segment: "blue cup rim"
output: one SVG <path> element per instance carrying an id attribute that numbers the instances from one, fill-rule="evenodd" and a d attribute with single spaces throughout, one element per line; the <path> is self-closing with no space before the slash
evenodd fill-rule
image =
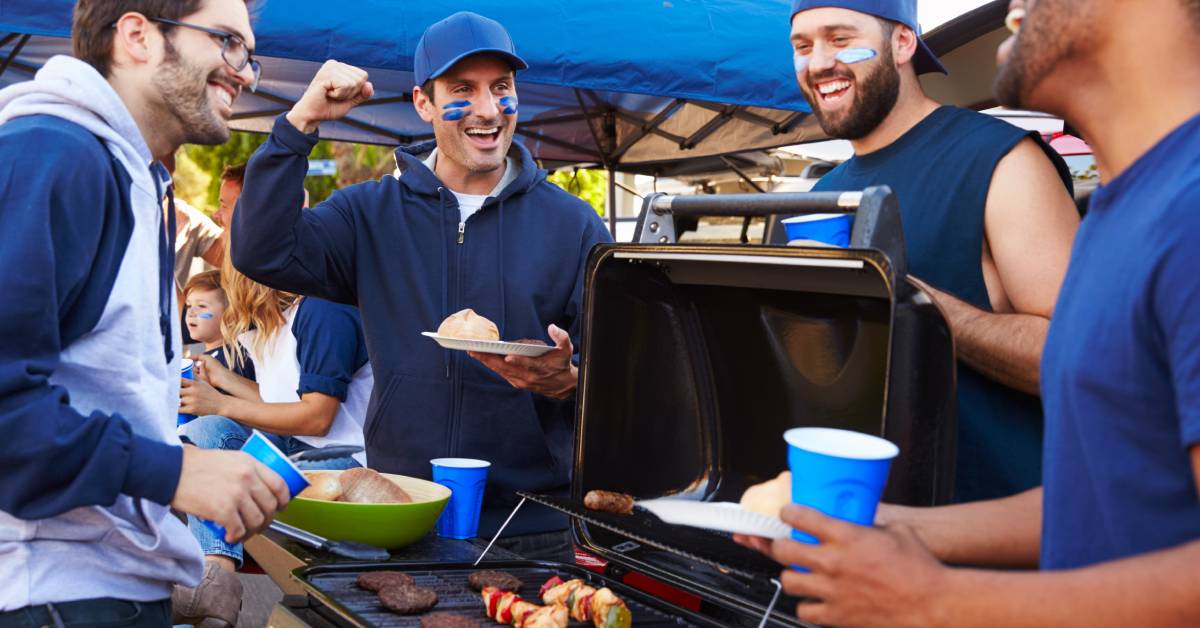
<path id="1" fill-rule="evenodd" d="M 784 433 L 784 440 L 789 446 L 809 452 L 837 458 L 856 460 L 889 460 L 899 455 L 899 448 L 888 440 L 875 436 L 858 432 L 833 428 L 814 427 L 791 428 Z"/>
<path id="2" fill-rule="evenodd" d="M 789 224 L 813 222 L 840 219 L 848 219 L 850 214 L 808 214 L 785 219 L 781 221 L 784 224 Z"/>
<path id="3" fill-rule="evenodd" d="M 437 458 L 430 460 L 430 465 L 448 468 L 471 469 L 487 468 L 491 466 L 490 462 L 478 459 L 462 458 Z"/>
<path id="4" fill-rule="evenodd" d="M 251 435 L 243 445 L 242 450 L 245 450 L 246 445 L 257 439 L 267 446 L 284 462 L 294 475 L 298 479 L 303 482 L 303 486 L 294 493 L 298 493 L 310 484 L 307 478 L 291 459 L 278 448 L 271 440 L 267 438 L 257 429 L 253 429 Z M 271 469 L 283 475 L 274 465 L 266 465 Z"/>

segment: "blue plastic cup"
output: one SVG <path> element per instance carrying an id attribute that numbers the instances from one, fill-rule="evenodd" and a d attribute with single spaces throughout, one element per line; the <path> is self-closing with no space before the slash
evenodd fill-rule
<path id="1" fill-rule="evenodd" d="M 253 430 L 251 436 L 243 445 L 241 450 L 256 459 L 281 476 L 287 485 L 290 497 L 294 497 L 310 484 L 303 474 L 287 456 L 272 442 L 257 430 Z M 202 522 L 221 539 L 225 539 L 226 531 L 222 526 L 208 519 Z"/>
<path id="2" fill-rule="evenodd" d="M 452 493 L 448 503 L 437 522 L 436 529 L 438 536 L 455 539 L 468 539 L 477 536 L 479 520 L 488 468 L 491 463 L 483 460 L 460 458 L 440 458 L 431 460 L 433 481 L 449 488 Z"/>
<path id="3" fill-rule="evenodd" d="M 898 447 L 885 439 L 857 432 L 837 429 L 812 427 L 790 429 L 783 434 L 788 446 L 788 461 L 792 476 L 792 502 L 813 508 L 827 515 L 865 526 L 873 525 L 878 504 L 886 483 L 892 459 L 900 453 Z M 793 539 L 809 543 L 817 543 L 817 538 L 793 529 Z"/>
<path id="4" fill-rule="evenodd" d="M 181 379 L 194 380 L 194 362 L 188 358 L 183 358 L 181 365 Z M 195 419 L 196 415 L 184 413 L 178 413 L 177 418 L 177 426 L 181 426 Z"/>
<path id="5" fill-rule="evenodd" d="M 850 245 L 851 216 L 847 214 L 811 214 L 782 220 L 789 241 L 798 240 L 811 240 L 838 247 L 845 248 Z"/>

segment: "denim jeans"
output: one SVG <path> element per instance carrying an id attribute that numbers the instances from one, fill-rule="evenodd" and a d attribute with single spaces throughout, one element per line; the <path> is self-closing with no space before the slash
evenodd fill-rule
<path id="1" fill-rule="evenodd" d="M 103 626 L 107 628 L 164 628 L 170 625 L 171 617 L 170 599 L 152 602 L 139 602 L 109 598 L 90 599 L 36 606 L 0 613 L 0 628 L 34 628 L 62 626 Z"/>
<path id="2" fill-rule="evenodd" d="M 250 429 L 224 416 L 209 415 L 196 418 L 178 429 L 180 435 L 198 447 L 209 449 L 239 450 L 252 433 Z M 243 549 L 241 544 L 230 544 L 219 538 L 195 516 L 188 515 L 189 528 L 200 544 L 205 556 L 218 555 L 233 559 L 240 568 L 243 560 Z M 306 461 L 296 462 L 297 467 L 303 470 L 341 470 L 362 466 L 353 458 L 349 456 L 316 462 Z M 262 433 L 285 454 L 290 455 L 314 448 L 294 437 Z"/>

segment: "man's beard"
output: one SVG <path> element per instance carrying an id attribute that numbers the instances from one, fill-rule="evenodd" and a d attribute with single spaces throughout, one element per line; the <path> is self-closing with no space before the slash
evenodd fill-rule
<path id="1" fill-rule="evenodd" d="M 211 145 L 224 143 L 229 139 L 230 133 L 227 123 L 214 112 L 210 103 L 207 85 L 209 75 L 204 75 L 201 69 L 184 61 L 168 38 L 164 38 L 164 62 L 152 79 L 153 86 L 157 89 L 166 109 L 166 114 L 177 119 L 181 136 L 178 143 L 187 143 Z"/>
<path id="2" fill-rule="evenodd" d="M 1060 61 L 1094 45 L 1096 35 L 1086 26 L 1095 8 L 1088 2 L 1069 2 L 1065 0 L 1040 0 L 1030 8 L 1014 41 L 1007 60 L 999 68 L 992 88 L 999 104 L 1012 108 L 1040 108 L 1030 102 L 1034 92 Z"/>
<path id="3" fill-rule="evenodd" d="M 849 140 L 861 139 L 875 130 L 892 111 L 898 99 L 900 88 L 900 77 L 890 49 L 884 46 L 876 68 L 859 80 L 850 77 L 855 85 L 854 101 L 849 109 L 840 113 L 842 117 L 836 120 L 828 118 L 818 105 L 820 97 L 812 83 L 830 77 L 833 72 L 817 77 L 810 77 L 809 91 L 805 93 L 821 127 L 828 136 L 835 138 Z"/>

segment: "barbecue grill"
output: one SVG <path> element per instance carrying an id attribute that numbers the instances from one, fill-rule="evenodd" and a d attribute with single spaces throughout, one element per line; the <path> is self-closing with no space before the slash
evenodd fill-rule
<path id="1" fill-rule="evenodd" d="M 654 195 L 645 199 L 636 243 L 601 245 L 592 252 L 586 273 L 574 468 L 570 497 L 525 494 L 525 508 L 552 507 L 570 515 L 577 546 L 596 558 L 593 573 L 574 566 L 528 561 L 491 563 L 486 568 L 509 570 L 527 583 L 527 597 L 550 575 L 586 577 L 595 586 L 610 586 L 632 607 L 635 625 L 724 626 L 797 626 L 793 600 L 777 601 L 779 564 L 734 543 L 727 534 L 667 524 L 640 508 L 630 516 L 590 511 L 581 506 L 584 493 L 594 489 L 621 491 L 640 499 L 671 498 L 735 503 L 748 486 L 770 479 L 787 467 L 783 431 L 800 426 L 838 427 L 882 436 L 900 446 L 884 496 L 887 501 L 913 505 L 947 503 L 952 491 L 955 433 L 954 347 L 947 324 L 929 297 L 907 281 L 903 237 L 896 200 L 886 187 L 860 192 L 679 197 Z M 770 214 L 854 213 L 850 249 L 674 244 L 674 217 Z M 386 565 L 334 564 L 297 570 L 296 574 L 312 594 L 353 623 L 404 626 L 414 621 L 381 612 L 371 598 L 350 585 L 359 572 Z M 436 610 L 461 609 L 487 625 L 478 595 L 466 593 L 465 578 L 475 567 L 459 563 L 386 564 L 436 588 L 443 601 Z M 652 583 L 654 596 L 622 583 Z"/>

